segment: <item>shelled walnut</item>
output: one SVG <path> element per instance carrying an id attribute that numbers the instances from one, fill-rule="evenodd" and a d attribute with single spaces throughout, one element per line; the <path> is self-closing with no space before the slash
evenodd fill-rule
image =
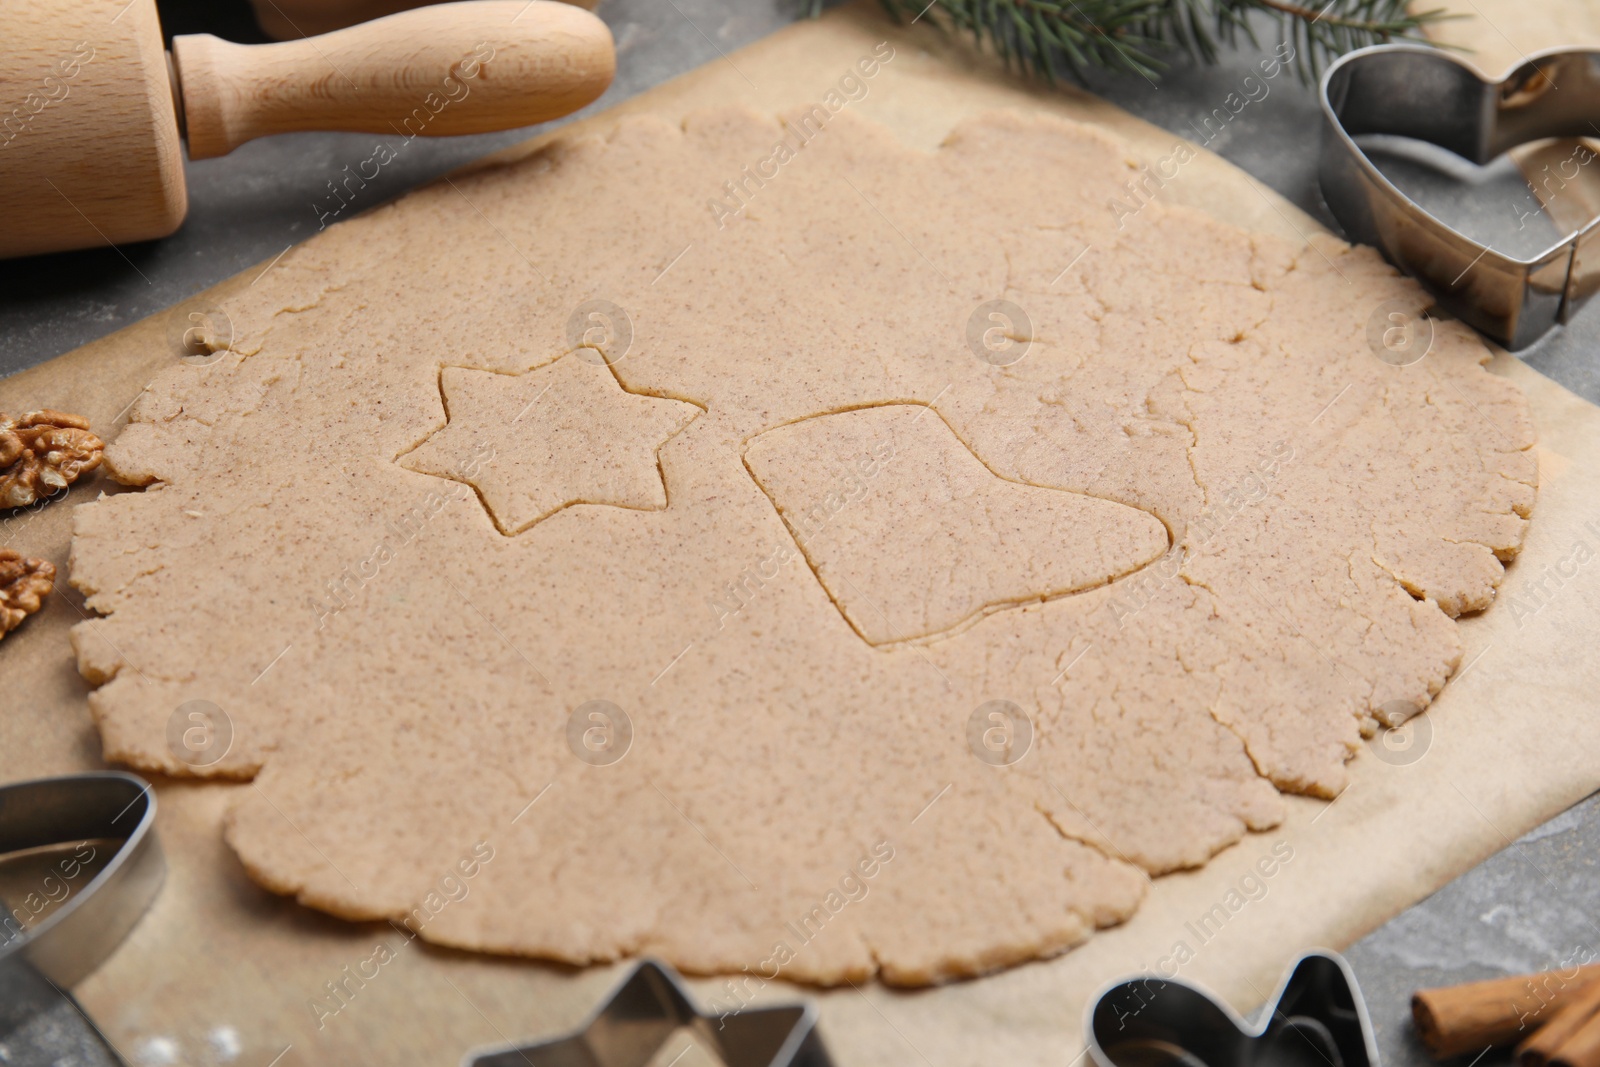
<path id="1" fill-rule="evenodd" d="M 39 610 L 43 598 L 52 590 L 56 572 L 54 565 L 47 561 L 22 557 L 15 550 L 0 548 L 0 638 L 20 625 L 27 616 Z"/>
<path id="2" fill-rule="evenodd" d="M 27 413 L 15 419 L 0 413 L 0 509 L 27 506 L 68 486 L 81 475 L 92 471 L 100 465 L 105 444 L 89 430 L 89 421 L 81 417 L 47 409 Z"/>

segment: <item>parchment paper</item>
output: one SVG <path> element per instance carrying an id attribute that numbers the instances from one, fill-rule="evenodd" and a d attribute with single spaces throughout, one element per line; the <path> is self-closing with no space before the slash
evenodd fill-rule
<path id="1" fill-rule="evenodd" d="M 1432 23 L 1427 32 L 1431 39 L 1462 50 L 1462 54 L 1487 77 L 1496 79 L 1537 51 L 1555 47 L 1581 47 L 1600 48 L 1600 6 L 1588 0 L 1469 0 L 1441 5 L 1429 3 L 1414 4 L 1413 10 L 1444 6 L 1456 11 L 1463 17 Z"/>
<path id="2" fill-rule="evenodd" d="M 1208 984 L 1245 1011 L 1268 996 L 1286 963 L 1308 945 L 1342 947 L 1600 785 L 1600 658 L 1591 654 L 1600 626 L 1600 492 L 1600 411 L 1502 353 L 1493 366 L 1527 391 L 1541 438 L 1541 491 L 1526 549 L 1506 582 L 1511 595 L 1560 565 L 1584 541 L 1589 562 L 1517 611 L 1507 602 L 1464 624 L 1465 667 L 1419 724 L 1406 756 L 1359 755 L 1350 788 L 1332 804 L 1291 797 L 1287 823 L 1223 852 L 1201 871 L 1159 878 L 1137 917 L 1062 958 L 939 989 L 903 994 L 875 986 L 817 993 L 772 985 L 766 999 L 818 995 L 826 1039 L 840 1065 L 1071 1064 L 1082 1048 L 1078 1029 L 1085 999 L 1104 982 L 1139 969 L 1160 968 Z M 264 892 L 251 883 L 219 837 L 221 815 L 247 785 L 158 782 L 159 827 L 171 870 L 153 911 L 76 994 L 132 1063 L 453 1064 L 470 1048 L 570 1027 L 618 979 L 620 968 L 572 969 L 407 944 L 387 925 L 345 924 Z M 860 4 L 796 26 L 589 121 L 602 129 L 619 113 L 649 110 L 675 117 L 699 107 L 740 101 L 767 111 L 816 101 L 879 40 L 890 38 L 898 52 L 856 107 L 914 145 L 931 148 L 961 116 L 997 106 L 1042 109 L 1111 127 L 1151 163 L 1169 153 L 1176 138 L 1084 94 L 1030 90 L 990 67 L 975 70 L 970 52 L 923 31 L 902 32 Z M 99 766 L 99 748 L 65 634 L 82 603 L 64 584 L 42 612 L 0 646 L 0 782 Z M 152 374 L 177 356 L 168 339 L 170 316 L 157 316 L 0 383 L 0 410 L 53 406 L 85 414 L 111 433 Z M 1203 151 L 1161 194 L 1244 226 L 1293 237 L 1314 232 L 1317 224 L 1245 174 Z M 0 522 L 0 542 L 66 565 L 71 507 L 61 503 Z M 397 957 L 352 991 L 348 1005 L 320 1026 L 309 1004 L 383 942 Z M 114 488 L 97 478 L 73 490 L 75 502 Z M 1264 856 L 1277 857 L 1271 876 L 1243 882 Z M 719 981 L 695 982 L 704 1000 L 719 994 Z M 259 268 L 217 288 L 248 286 Z"/>

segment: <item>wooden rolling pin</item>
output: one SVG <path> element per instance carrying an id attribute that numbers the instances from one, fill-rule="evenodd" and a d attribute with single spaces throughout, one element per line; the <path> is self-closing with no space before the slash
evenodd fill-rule
<path id="1" fill-rule="evenodd" d="M 599 97 L 615 73 L 615 48 L 606 24 L 584 9 L 552 0 L 471 0 L 408 11 L 322 36 L 247 47 L 206 35 L 176 36 L 170 56 L 164 51 L 154 0 L 80 0 L 74 3 L 0 4 L 0 94 L 0 157 L 0 258 L 165 237 L 180 225 L 188 209 L 180 137 L 187 138 L 190 159 L 217 157 L 258 136 L 294 131 L 331 130 L 382 133 L 391 144 L 418 136 L 446 136 L 517 128 L 568 114 Z"/>

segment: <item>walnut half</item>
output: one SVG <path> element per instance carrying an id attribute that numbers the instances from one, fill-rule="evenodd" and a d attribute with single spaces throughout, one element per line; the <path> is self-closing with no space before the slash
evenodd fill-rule
<path id="1" fill-rule="evenodd" d="M 89 422 L 81 417 L 51 410 L 41 410 L 27 413 L 15 419 L 0 413 L 0 509 L 26 506 L 66 488 L 80 476 L 97 468 L 101 463 L 104 443 L 89 430 Z"/>
<path id="2" fill-rule="evenodd" d="M 26 617 L 40 609 L 42 600 L 52 590 L 56 572 L 54 565 L 44 560 L 23 558 L 15 550 L 0 548 L 0 638 L 20 625 Z"/>

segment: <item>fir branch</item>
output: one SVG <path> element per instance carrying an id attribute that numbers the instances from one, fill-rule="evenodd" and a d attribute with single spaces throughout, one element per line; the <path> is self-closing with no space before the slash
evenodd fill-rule
<path id="1" fill-rule="evenodd" d="M 1155 82 L 1173 55 L 1185 54 L 1205 63 L 1217 63 L 1222 47 L 1236 47 L 1241 36 L 1259 46 L 1250 16 L 1259 14 L 1276 23 L 1281 39 L 1293 47 L 1293 66 L 1302 81 L 1314 81 L 1328 60 L 1365 45 L 1399 40 L 1429 43 L 1422 31 L 1428 24 L 1453 16 L 1440 9 L 1411 13 L 1407 0 L 1155 0 L 931 0 L 879 0 L 886 11 L 900 22 L 924 21 L 993 49 L 1009 66 L 1052 82 L 1067 73 L 1082 83 L 1092 69 L 1133 72 Z M 820 10 L 822 0 L 810 0 L 813 15 Z"/>

